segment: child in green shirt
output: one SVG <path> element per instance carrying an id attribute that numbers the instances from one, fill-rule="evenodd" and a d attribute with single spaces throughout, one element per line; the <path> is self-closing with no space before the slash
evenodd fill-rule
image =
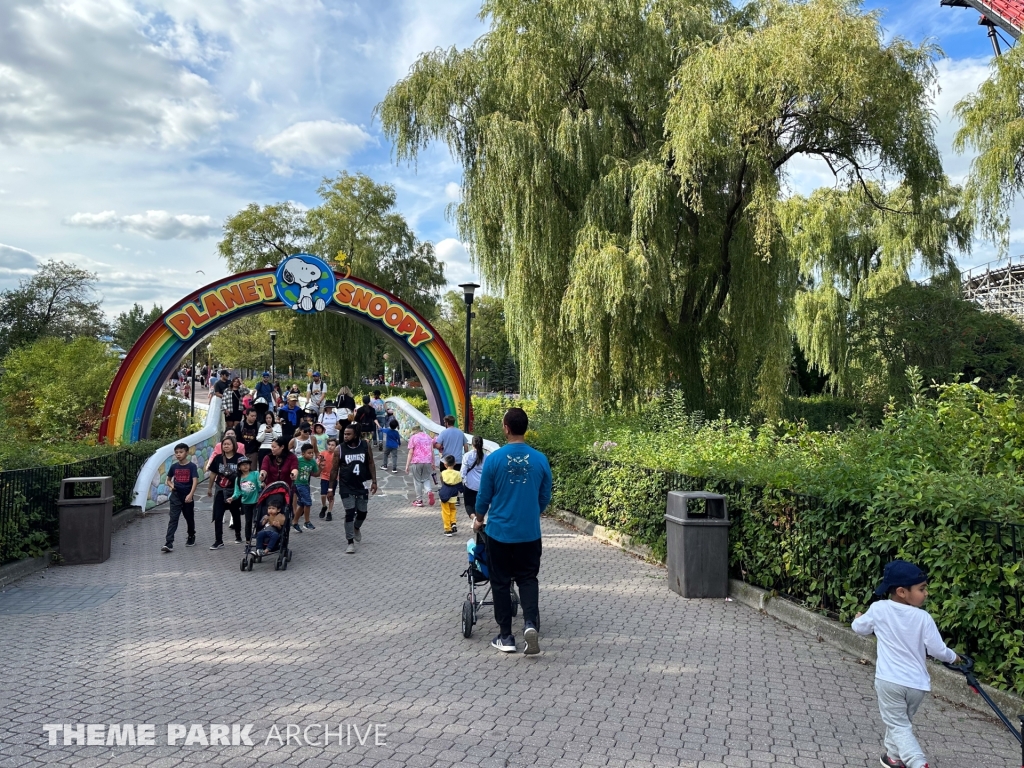
<path id="1" fill-rule="evenodd" d="M 250 459 L 243 454 L 237 463 L 238 473 L 235 484 L 235 488 L 231 500 L 240 499 L 242 511 L 245 517 L 245 537 L 247 545 L 251 541 L 253 528 L 253 518 L 259 495 L 262 490 L 258 472 L 252 469 Z"/>
<path id="2" fill-rule="evenodd" d="M 305 528 L 309 530 L 316 529 L 310 521 L 311 497 L 310 482 L 311 476 L 319 476 L 320 470 L 318 461 L 319 451 L 315 439 L 301 445 L 301 456 L 298 461 L 298 472 L 295 483 L 296 517 L 293 527 L 297 531 L 302 532 L 301 517 L 305 516 Z"/>

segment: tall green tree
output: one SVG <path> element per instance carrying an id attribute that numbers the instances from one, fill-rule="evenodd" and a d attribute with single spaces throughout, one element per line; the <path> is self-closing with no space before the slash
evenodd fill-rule
<path id="1" fill-rule="evenodd" d="M 391 292 L 429 319 L 436 315 L 438 290 L 444 285 L 443 269 L 430 243 L 418 240 L 406 221 L 395 209 L 396 195 L 392 186 L 379 184 L 363 174 L 341 173 L 333 179 L 324 179 L 318 190 L 322 203 L 305 211 L 290 203 L 262 206 L 251 204 L 225 222 L 225 235 L 217 248 L 232 270 L 239 271 L 276 265 L 287 256 L 300 251 L 314 254 L 339 267 L 343 263 L 352 268 L 352 273 Z M 332 312 L 295 317 L 294 341 L 307 350 L 312 364 L 340 381 L 351 381 L 374 368 L 378 355 L 375 332 Z"/>
<path id="2" fill-rule="evenodd" d="M 268 331 L 274 328 L 277 332 L 274 348 L 274 357 L 279 377 L 285 377 L 290 367 L 302 377 L 310 361 L 308 345 L 304 343 L 301 333 L 300 317 L 293 312 L 279 310 L 243 317 L 222 328 L 210 341 L 212 357 L 226 367 L 259 370 L 269 370 L 271 365 L 271 345 Z"/>
<path id="3" fill-rule="evenodd" d="M 484 294 L 476 297 L 473 306 L 471 361 L 473 379 L 492 389 L 504 390 L 507 386 L 518 391 L 518 379 L 507 382 L 508 362 L 512 360 L 512 371 L 516 370 L 515 363 L 508 340 L 503 298 Z M 466 306 L 462 292 L 449 291 L 442 297 L 439 316 L 434 322 L 434 326 L 453 352 L 465 374 L 465 360 Z"/>
<path id="4" fill-rule="evenodd" d="M 957 379 L 975 381 L 986 390 L 1002 389 L 1010 378 L 1024 373 L 1024 330 L 1017 319 L 986 311 L 960 297 L 958 282 L 936 281 L 928 285 L 905 283 L 863 299 L 853 316 L 850 326 L 850 376 L 858 399 L 883 403 L 891 397 L 904 403 L 912 393 L 906 370 L 912 366 L 917 368 L 924 383 L 950 383 Z"/>
<path id="5" fill-rule="evenodd" d="M 862 372 L 860 351 L 853 348 L 852 326 L 864 301 L 883 294 L 909 281 L 912 267 L 933 278 L 957 281 L 956 253 L 970 250 L 973 219 L 961 210 L 961 190 L 944 182 L 937 192 L 922 199 L 915 209 L 910 191 L 902 186 L 888 193 L 874 182 L 845 189 L 821 188 L 808 197 L 793 196 L 780 205 L 780 219 L 791 256 L 796 260 L 801 283 L 795 298 L 793 329 L 808 364 L 829 377 L 829 385 L 841 395 L 853 395 Z"/>
<path id="6" fill-rule="evenodd" d="M 0 356 L 12 349 L 45 337 L 52 337 L 68 340 L 84 336 L 95 336 L 105 332 L 107 327 L 96 293 L 97 275 L 67 262 L 52 260 L 40 265 L 35 275 L 21 282 L 18 288 L 0 293 Z"/>
<path id="7" fill-rule="evenodd" d="M 13 349 L 0 362 L 5 374 L 0 378 L 0 405 L 5 433 L 28 439 L 40 438 L 60 440 L 94 438 L 99 426 L 105 397 L 120 363 L 119 359 L 98 339 L 82 336 L 69 341 L 54 337 L 44 337 Z"/>
<path id="8" fill-rule="evenodd" d="M 799 157 L 818 157 L 847 183 L 880 174 L 905 183 L 914 206 L 942 175 L 927 98 L 934 79 L 932 48 L 885 40 L 875 15 L 863 13 L 853 0 L 763 0 L 735 7 L 722 0 L 552 0 L 544 3 L 486 0 L 481 10 L 491 29 L 470 48 L 425 52 L 377 108 L 384 131 L 394 142 L 399 160 L 412 160 L 432 141 L 445 142 L 463 167 L 463 200 L 455 214 L 463 237 L 471 242 L 486 282 L 504 294 L 510 338 L 529 385 L 559 399 L 630 403 L 647 388 L 677 381 L 692 406 L 740 408 L 753 401 L 777 403 L 785 385 L 791 348 L 787 323 L 797 272 L 786 250 L 777 207 L 790 162 Z"/>
<path id="9" fill-rule="evenodd" d="M 991 77 L 982 84 L 978 92 L 968 96 L 957 105 L 955 110 L 962 124 L 953 146 L 960 153 L 972 148 L 976 153 L 966 187 L 967 199 L 983 229 L 1005 252 L 1009 245 L 1010 222 L 1009 215 L 1015 199 L 1024 192 L 1024 47 L 1018 45 L 1003 55 L 993 58 Z"/>
<path id="10" fill-rule="evenodd" d="M 163 313 L 162 308 L 155 304 L 148 312 L 139 303 L 134 303 L 131 309 L 126 312 L 121 312 L 115 317 L 112 327 L 112 334 L 116 343 L 125 350 L 129 350 L 154 321 L 160 318 Z"/>

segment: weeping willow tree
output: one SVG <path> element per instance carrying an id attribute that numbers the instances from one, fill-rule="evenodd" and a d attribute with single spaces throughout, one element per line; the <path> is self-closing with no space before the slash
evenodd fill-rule
<path id="1" fill-rule="evenodd" d="M 848 0 L 763 1 L 735 8 L 722 0 L 549 0 L 486 0 L 481 11 L 491 30 L 469 48 L 425 52 L 377 108 L 384 132 L 394 141 L 398 160 L 413 160 L 431 141 L 444 141 L 463 168 L 463 199 L 455 215 L 488 284 L 504 294 L 511 343 L 523 364 L 524 383 L 559 401 L 630 404 L 648 388 L 677 384 L 692 407 L 742 408 L 755 401 L 769 407 L 781 397 L 791 350 L 787 323 L 798 274 L 783 237 L 778 202 L 790 163 L 797 157 L 819 157 L 847 182 L 878 175 L 904 183 L 915 206 L 942 174 L 927 101 L 934 77 L 932 49 L 884 39 L 876 18 Z"/>
<path id="2" fill-rule="evenodd" d="M 967 202 L 973 209 L 980 224 L 1005 253 L 1009 246 L 1010 211 L 1016 197 L 1024 192 L 1024 46 L 1018 45 L 1005 54 L 993 59 L 993 75 L 982 84 L 978 92 L 965 98 L 955 108 L 962 125 L 955 138 L 954 147 L 959 153 L 971 148 L 978 152 L 973 161 L 966 188 Z"/>
<path id="3" fill-rule="evenodd" d="M 224 236 L 217 248 L 232 270 L 239 271 L 277 265 L 281 260 L 298 251 L 312 253 L 337 266 L 348 265 L 354 274 L 398 296 L 427 318 L 436 316 L 439 290 L 445 283 L 443 270 L 431 243 L 419 241 L 401 214 L 395 212 L 395 192 L 392 187 L 375 183 L 367 175 L 342 173 L 333 179 L 325 179 L 317 191 L 323 204 L 304 210 L 289 202 L 262 206 L 253 203 L 226 221 Z M 382 338 L 372 330 L 333 312 L 296 316 L 292 336 L 303 343 L 314 365 L 342 381 L 350 381 L 370 370 L 378 356 Z"/>
<path id="4" fill-rule="evenodd" d="M 799 268 L 800 286 L 795 298 L 793 331 L 809 364 L 829 377 L 829 384 L 838 394 L 853 395 L 862 374 L 860 351 L 852 348 L 853 327 L 865 300 L 877 298 L 910 281 L 912 267 L 937 282 L 957 283 L 956 253 L 969 251 L 974 220 L 961 209 L 961 190 L 943 181 L 938 191 L 923 198 L 915 210 L 912 192 L 904 186 L 887 193 L 874 182 L 845 189 L 819 189 L 808 197 L 793 196 L 780 205 L 780 217 L 791 255 Z"/>

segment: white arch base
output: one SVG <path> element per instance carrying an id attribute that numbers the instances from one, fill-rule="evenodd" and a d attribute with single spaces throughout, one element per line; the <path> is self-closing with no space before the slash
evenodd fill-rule
<path id="1" fill-rule="evenodd" d="M 399 430 L 406 438 L 409 433 L 409 428 L 415 422 L 425 431 L 435 436 L 446 427 L 433 421 L 401 397 L 385 397 L 385 403 L 392 405 L 396 412 L 396 417 L 400 425 Z M 484 450 L 489 453 L 495 451 L 500 447 L 496 442 L 484 439 Z M 467 444 L 472 444 L 473 434 L 463 432 Z"/>
<path id="2" fill-rule="evenodd" d="M 206 478 L 205 465 L 221 435 L 223 421 L 220 397 L 214 396 L 208 408 L 204 427 L 195 433 L 174 441 L 158 449 L 148 460 L 140 472 L 134 487 L 132 505 L 146 510 L 166 502 L 169 498 L 170 490 L 166 483 L 167 474 L 174 460 L 174 446 L 180 443 L 189 444 L 189 454 L 198 467 L 200 484 Z"/>

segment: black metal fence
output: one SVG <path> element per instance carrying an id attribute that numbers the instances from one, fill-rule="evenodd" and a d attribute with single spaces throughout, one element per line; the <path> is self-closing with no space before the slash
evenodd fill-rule
<path id="1" fill-rule="evenodd" d="M 115 512 L 129 506 L 134 485 L 139 472 L 151 453 L 148 449 L 130 448 L 72 463 L 0 472 L 0 563 L 21 559 L 58 545 L 58 500 L 61 482 L 66 478 L 108 476 L 113 478 Z"/>

